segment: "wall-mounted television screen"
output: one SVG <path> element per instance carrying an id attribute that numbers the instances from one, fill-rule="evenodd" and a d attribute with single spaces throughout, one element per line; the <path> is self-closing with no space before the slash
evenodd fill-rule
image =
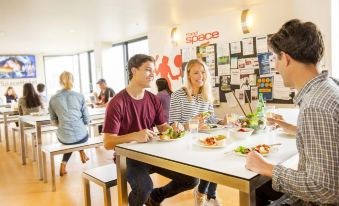
<path id="1" fill-rule="evenodd" d="M 0 79 L 22 78 L 35 78 L 36 76 L 36 63 L 35 56 L 33 55 L 0 55 Z"/>

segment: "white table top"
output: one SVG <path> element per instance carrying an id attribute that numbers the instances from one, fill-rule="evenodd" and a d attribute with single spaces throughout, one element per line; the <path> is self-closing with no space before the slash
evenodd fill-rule
<path id="1" fill-rule="evenodd" d="M 155 141 L 148 143 L 130 143 L 117 145 L 117 147 L 122 148 L 157 157 L 181 163 L 219 173 L 244 179 L 250 180 L 259 174 L 250 171 L 245 168 L 245 162 L 246 158 L 233 153 L 233 149 L 240 145 L 249 146 L 253 146 L 264 143 L 267 144 L 282 143 L 277 153 L 272 153 L 264 158 L 272 164 L 279 164 L 284 162 L 297 154 L 295 138 L 278 131 L 274 132 L 275 133 L 266 132 L 255 134 L 246 139 L 235 139 L 229 138 L 226 147 L 217 149 L 205 148 L 202 147 L 197 144 L 198 138 L 204 136 L 211 136 L 212 134 L 206 134 L 200 133 L 196 135 L 193 141 L 191 135 L 187 135 L 183 138 L 179 140 L 170 142 L 161 142 Z M 295 120 L 297 115 L 296 110 L 288 112 L 289 116 L 284 115 L 285 118 L 289 118 L 291 123 Z M 229 137 L 228 130 L 221 130 L 213 134 L 223 134 Z M 279 113 L 284 113 L 284 110 Z"/>
<path id="2" fill-rule="evenodd" d="M 5 113 L 10 114 L 14 114 L 18 113 L 18 110 L 13 110 L 10 108 L 4 107 L 0 107 L 0 114 L 4 114 Z"/>
<path id="3" fill-rule="evenodd" d="M 11 106 L 11 104 L 9 103 L 3 103 L 5 104 L 0 104 L 0 109 L 1 107 L 10 108 Z"/>
<path id="4" fill-rule="evenodd" d="M 39 122 L 43 122 L 50 121 L 50 116 L 48 113 L 47 115 L 37 116 L 28 115 L 24 115 L 20 117 L 21 121 L 34 125 Z M 89 109 L 89 115 L 91 119 L 93 119 L 104 118 L 105 112 L 105 108 L 96 108 L 92 109 Z"/>
<path id="5" fill-rule="evenodd" d="M 118 147 L 158 157 L 169 160 L 212 171 L 245 179 L 250 179 L 256 176 L 257 174 L 248 170 L 244 167 L 246 158 L 233 153 L 232 150 L 240 145 L 253 146 L 263 143 L 267 144 L 282 143 L 282 144 L 279 148 L 278 152 L 270 154 L 269 156 L 265 157 L 268 161 L 274 164 L 278 164 L 287 160 L 297 154 L 295 139 L 287 135 L 283 135 L 282 133 L 276 134 L 276 137 L 272 137 L 272 133 L 264 133 L 262 134 L 255 134 L 245 140 L 230 140 L 226 147 L 218 149 L 204 148 L 195 143 L 199 140 L 190 141 L 191 135 L 186 136 L 180 140 L 169 142 L 160 142 L 156 141 L 142 144 L 134 143 L 123 144 L 116 146 Z M 211 136 L 208 134 L 198 133 L 197 137 L 204 136 Z M 216 132 L 218 134 L 227 134 L 227 130 Z"/>

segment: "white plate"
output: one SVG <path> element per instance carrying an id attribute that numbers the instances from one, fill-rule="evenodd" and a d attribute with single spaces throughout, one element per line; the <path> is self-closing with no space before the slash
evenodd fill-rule
<path id="1" fill-rule="evenodd" d="M 246 157 L 247 157 L 247 154 L 243 154 L 240 152 L 235 152 L 233 149 L 233 153 L 239 156 Z M 267 154 L 260 154 L 265 157 L 269 155 L 271 155 L 269 154 L 273 152 L 271 152 Z"/>
<path id="2" fill-rule="evenodd" d="M 270 148 L 270 152 L 267 154 L 260 154 L 265 157 L 270 155 L 274 153 L 277 153 L 279 149 L 278 148 L 277 146 L 274 146 Z M 247 154 L 243 154 L 240 152 L 235 152 L 233 148 L 232 152 L 237 155 L 239 156 L 246 157 L 247 157 Z"/>
<path id="3" fill-rule="evenodd" d="M 200 137 L 196 142 L 197 145 L 205 148 L 210 148 L 214 149 L 219 148 L 224 148 L 226 146 L 226 142 L 224 141 L 225 142 L 221 145 L 207 145 L 203 143 L 206 137 Z"/>
<path id="4" fill-rule="evenodd" d="M 207 124 L 210 125 L 216 125 L 217 127 L 216 128 L 204 129 L 199 129 L 199 132 L 211 132 L 223 129 L 227 128 L 226 127 L 225 125 L 211 124 Z"/>
<path id="5" fill-rule="evenodd" d="M 157 139 L 157 141 L 164 142 L 169 142 L 176 141 L 182 138 L 172 139 L 159 139 L 161 138 Z"/>
<path id="6" fill-rule="evenodd" d="M 183 138 L 184 137 L 186 136 L 183 136 L 183 137 L 172 139 L 160 139 L 158 136 L 156 140 L 162 142 L 170 142 L 179 140 Z"/>

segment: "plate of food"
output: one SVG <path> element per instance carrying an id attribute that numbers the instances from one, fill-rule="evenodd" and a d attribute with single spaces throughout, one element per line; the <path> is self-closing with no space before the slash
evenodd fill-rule
<path id="1" fill-rule="evenodd" d="M 213 114 L 211 113 L 213 112 L 200 112 L 197 117 L 200 119 L 206 119 Z"/>
<path id="2" fill-rule="evenodd" d="M 254 131 L 254 129 L 250 128 L 239 128 L 235 130 L 231 130 L 230 133 L 231 137 L 238 138 L 246 138 L 250 136 L 251 136 Z"/>
<path id="3" fill-rule="evenodd" d="M 184 136 L 186 135 L 186 131 L 185 130 L 183 131 L 174 131 L 173 128 L 171 128 L 167 129 L 164 133 L 159 133 L 158 136 L 159 137 L 158 141 L 168 142 L 171 141 L 175 141 L 180 139 Z"/>
<path id="4" fill-rule="evenodd" d="M 225 127 L 225 125 L 214 124 L 210 124 L 202 123 L 204 124 L 200 124 L 199 127 L 199 132 L 212 132 L 217 130 L 224 129 Z"/>
<path id="5" fill-rule="evenodd" d="M 226 136 L 224 135 L 216 135 L 214 136 L 200 137 L 197 142 L 198 145 L 202 147 L 209 148 L 220 148 L 225 147 L 226 143 Z"/>
<path id="6" fill-rule="evenodd" d="M 264 144 L 260 144 L 253 147 L 243 146 L 239 146 L 232 151 L 237 155 L 242 156 L 247 156 L 248 153 L 252 151 L 256 151 L 257 152 L 263 156 L 267 156 L 278 151 L 278 147 L 277 146 L 282 144 L 278 143 L 280 144 L 274 144 L 270 145 Z"/>

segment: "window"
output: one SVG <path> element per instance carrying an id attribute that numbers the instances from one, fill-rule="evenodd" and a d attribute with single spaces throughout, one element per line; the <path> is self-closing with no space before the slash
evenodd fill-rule
<path id="1" fill-rule="evenodd" d="M 92 93 L 95 87 L 97 78 L 96 77 L 96 73 L 95 60 L 94 51 L 92 51 L 88 54 L 90 54 L 90 83 L 91 81 L 90 86 L 90 90 Z"/>
<path id="2" fill-rule="evenodd" d="M 50 97 L 56 93 L 60 88 L 59 79 L 60 74 L 64 71 L 68 71 L 72 73 L 74 77 L 74 91 L 76 91 L 80 92 L 79 68 L 78 59 L 78 55 L 73 55 L 69 56 L 45 56 L 44 59 L 45 74 L 46 84 L 46 88 L 47 96 Z"/>
<path id="3" fill-rule="evenodd" d="M 46 90 L 49 97 L 55 94 L 60 88 L 59 82 L 59 78 L 60 74 L 64 71 L 68 71 L 72 73 L 74 77 L 74 86 L 73 90 L 81 93 L 85 95 L 85 96 L 92 92 L 93 88 L 93 84 L 96 80 L 95 64 L 94 57 L 94 51 L 84 52 L 79 54 L 62 56 L 44 56 L 44 63 L 46 86 Z"/>
<path id="4" fill-rule="evenodd" d="M 149 54 L 148 41 L 148 39 L 144 39 L 142 40 L 135 41 L 128 43 L 127 42 L 128 54 L 128 59 L 135 55 L 136 54 Z"/>
<path id="5" fill-rule="evenodd" d="M 125 78 L 124 56 L 124 52 L 123 45 L 117 45 L 113 47 L 104 51 L 102 55 L 102 60 L 103 76 L 107 83 L 107 86 L 113 89 L 116 93 L 120 91 L 126 87 L 125 82 Z"/>
<path id="6" fill-rule="evenodd" d="M 113 88 L 116 93 L 120 91 L 125 88 L 128 83 L 128 76 L 127 67 L 128 59 L 136 54 L 149 54 L 148 41 L 147 36 L 142 38 L 136 39 L 130 41 L 114 44 L 112 48 L 107 50 L 103 51 L 102 58 L 102 73 L 103 77 L 107 82 L 108 87 Z"/>
<path id="7" fill-rule="evenodd" d="M 86 51 L 85 53 L 81 53 L 79 56 L 80 70 L 81 82 L 80 80 L 81 85 L 81 89 L 83 94 L 89 94 L 90 92 L 90 73 L 89 66 L 90 68 L 89 59 L 89 55 Z"/>

